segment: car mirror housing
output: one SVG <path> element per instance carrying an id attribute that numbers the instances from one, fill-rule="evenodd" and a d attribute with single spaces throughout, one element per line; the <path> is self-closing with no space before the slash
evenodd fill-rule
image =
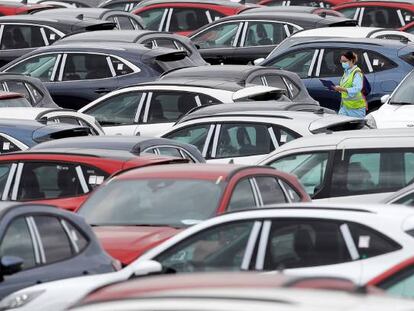
<path id="1" fill-rule="evenodd" d="M 2 256 L 0 259 L 0 267 L 2 276 L 7 275 L 11 275 L 21 271 L 24 261 L 22 258 L 15 256 Z"/>
<path id="2" fill-rule="evenodd" d="M 162 264 L 154 260 L 145 260 L 143 261 L 137 262 L 133 267 L 133 272 L 135 276 L 142 276 L 161 273 L 163 270 Z"/>
<path id="3" fill-rule="evenodd" d="M 388 94 L 384 95 L 383 95 L 380 100 L 381 100 L 382 105 L 383 104 L 387 103 L 387 102 L 391 96 Z"/>
<path id="4" fill-rule="evenodd" d="M 256 66 L 261 64 L 265 59 L 266 58 L 259 58 L 253 61 L 254 65 L 256 65 Z"/>

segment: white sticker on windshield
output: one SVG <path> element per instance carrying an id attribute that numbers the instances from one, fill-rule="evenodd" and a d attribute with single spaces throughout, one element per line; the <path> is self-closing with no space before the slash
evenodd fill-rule
<path id="1" fill-rule="evenodd" d="M 369 248 L 370 242 L 370 236 L 360 236 L 359 238 L 358 247 L 361 248 Z"/>
<path id="2" fill-rule="evenodd" d="M 96 175 L 93 175 L 89 176 L 88 182 L 90 185 L 94 185 L 97 184 L 97 177 Z"/>
<path id="3" fill-rule="evenodd" d="M 287 139 L 287 135 L 281 135 L 280 140 L 281 143 L 286 143 Z"/>
<path id="4" fill-rule="evenodd" d="M 3 145 L 3 150 L 10 150 L 10 142 L 4 142 Z"/>
<path id="5" fill-rule="evenodd" d="M 104 180 L 104 176 L 96 176 L 96 184 L 98 185 L 102 184 Z"/>
<path id="6" fill-rule="evenodd" d="M 124 64 L 121 63 L 117 65 L 117 70 L 123 70 Z"/>
<path id="7" fill-rule="evenodd" d="M 50 33 L 49 39 L 51 40 L 55 40 L 56 38 L 56 34 L 52 33 L 51 35 Z"/>
<path id="8" fill-rule="evenodd" d="M 405 17 L 405 21 L 411 21 L 411 15 L 406 15 Z"/>
<path id="9" fill-rule="evenodd" d="M 378 59 L 374 59 L 373 62 L 373 66 L 378 66 L 379 64 L 379 60 Z"/>

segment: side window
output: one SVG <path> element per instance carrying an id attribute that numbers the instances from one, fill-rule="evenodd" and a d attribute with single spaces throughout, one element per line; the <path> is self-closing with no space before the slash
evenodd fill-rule
<path id="1" fill-rule="evenodd" d="M 257 206 L 252 188 L 248 178 L 245 178 L 237 183 L 233 191 L 228 207 L 228 211 L 232 211 L 252 208 Z"/>
<path id="2" fill-rule="evenodd" d="M 161 263 L 163 267 L 169 268 L 177 272 L 211 271 L 226 270 L 240 270 L 243 258 L 252 227 L 253 227 L 253 221 L 245 221 L 226 224 L 207 229 L 189 238 L 169 249 L 155 259 Z"/>
<path id="3" fill-rule="evenodd" d="M 110 57 L 111 62 L 116 75 L 116 76 L 120 76 L 132 73 L 135 72 L 129 66 L 125 64 L 120 60 L 114 57 Z"/>
<path id="4" fill-rule="evenodd" d="M 127 125 L 134 124 L 136 118 L 137 110 L 142 99 L 143 93 L 137 92 L 130 92 L 112 96 L 107 99 L 102 101 L 98 104 L 89 109 L 86 113 L 90 115 L 94 116 L 99 123 L 104 126 L 117 125 Z"/>
<path id="5" fill-rule="evenodd" d="M 44 32 L 49 45 L 53 44 L 53 43 L 61 38 L 60 35 L 51 30 L 47 28 L 43 28 L 43 30 Z"/>
<path id="6" fill-rule="evenodd" d="M 244 46 L 274 45 L 278 44 L 287 37 L 286 32 L 282 23 L 260 22 L 249 22 L 247 30 L 246 37 L 244 44 Z"/>
<path id="7" fill-rule="evenodd" d="M 47 124 L 56 123 L 60 123 L 76 125 L 80 125 L 79 119 L 78 119 L 74 117 L 68 117 L 61 116 L 57 117 L 50 118 L 47 120 Z"/>
<path id="8" fill-rule="evenodd" d="M 282 180 L 279 180 L 279 181 L 283 186 L 291 202 L 300 202 L 302 201 L 301 196 L 296 192 L 297 191 L 286 182 Z"/>
<path id="9" fill-rule="evenodd" d="M 80 166 L 76 166 L 72 164 L 48 163 L 41 163 L 29 162 L 24 165 L 17 195 L 17 200 L 28 200 L 53 199 L 83 195 L 89 191 L 85 177 Z"/>
<path id="10" fill-rule="evenodd" d="M 12 152 L 21 151 L 22 149 L 4 136 L 0 135 L 0 154 L 8 153 Z"/>
<path id="11" fill-rule="evenodd" d="M 73 254 L 73 250 L 71 244 L 67 235 L 63 227 L 58 218 L 50 216 L 35 216 L 34 219 L 41 239 L 45 254 L 46 263 L 48 264 L 56 262 L 70 258 Z"/>
<path id="12" fill-rule="evenodd" d="M 209 23 L 205 10 L 201 9 L 193 8 L 174 8 L 171 17 L 169 25 L 168 31 L 173 32 L 177 32 L 190 31 L 195 30 Z"/>
<path id="13" fill-rule="evenodd" d="M 7 179 L 9 175 L 11 167 L 11 164 L 1 164 L 0 167 L 0 199 L 3 194 L 6 185 Z"/>
<path id="14" fill-rule="evenodd" d="M 371 64 L 372 67 L 374 72 L 378 72 L 391 69 L 397 67 L 395 63 L 381 55 L 377 53 L 373 52 L 369 51 L 371 52 L 367 52 L 368 59 Z"/>
<path id="15" fill-rule="evenodd" d="M 273 132 L 277 141 L 279 145 L 280 146 L 284 145 L 284 144 L 289 142 L 300 137 L 300 135 L 292 131 L 281 127 L 275 126 L 273 126 Z"/>
<path id="16" fill-rule="evenodd" d="M 164 137 L 176 140 L 196 146 L 200 152 L 202 152 L 205 142 L 207 138 L 207 135 L 211 126 L 210 124 L 201 124 L 203 125 L 190 126 L 180 129 Z"/>
<path id="17" fill-rule="evenodd" d="M 262 154 L 266 154 L 272 151 L 274 148 L 267 126 L 262 124 L 230 124 L 222 124 L 215 157 L 220 158 L 232 157 L 247 156 Z"/>
<path id="18" fill-rule="evenodd" d="M 178 118 L 197 106 L 196 100 L 194 94 L 189 93 L 175 92 L 155 92 L 152 96 L 150 105 L 148 115 L 147 123 L 175 122 Z"/>
<path id="19" fill-rule="evenodd" d="M 322 188 L 325 177 L 329 154 L 326 152 L 321 152 L 317 153 L 309 153 L 292 155 L 279 159 L 269 164 L 273 167 L 281 171 L 293 174 L 298 178 L 307 193 L 312 196 L 318 192 Z"/>
<path id="20" fill-rule="evenodd" d="M 82 54 L 72 53 L 67 55 L 62 80 L 63 81 L 79 80 L 98 79 L 112 77 L 112 74 L 108 65 L 107 61 L 106 56 L 102 55 L 90 54 Z"/>
<path id="21" fill-rule="evenodd" d="M 300 91 L 299 87 L 291 80 L 288 78 L 284 77 L 284 81 L 285 81 L 287 87 L 292 95 L 292 98 L 295 98 L 299 95 Z"/>
<path id="22" fill-rule="evenodd" d="M 225 15 L 217 11 L 211 10 L 206 10 L 206 15 L 211 17 L 211 21 L 215 21 L 225 16 Z"/>
<path id="23" fill-rule="evenodd" d="M 12 80 L 10 80 L 5 82 L 10 92 L 14 92 L 19 93 L 25 96 L 26 99 L 30 102 L 32 102 L 29 91 L 28 90 L 26 87 L 24 82 L 20 81 Z"/>
<path id="24" fill-rule="evenodd" d="M 365 226 L 359 224 L 353 223 L 348 224 L 355 245 L 358 251 L 360 259 L 364 259 L 374 257 L 401 249 L 400 245 L 379 233 Z"/>
<path id="25" fill-rule="evenodd" d="M 403 26 L 401 23 L 395 8 L 389 8 L 377 6 L 371 6 L 365 7 L 364 16 L 363 14 L 362 22 L 361 26 L 374 27 L 399 28 Z"/>
<path id="26" fill-rule="evenodd" d="M 35 105 L 39 103 L 43 98 L 44 96 L 42 92 L 33 85 L 30 83 L 25 83 L 26 86 L 29 91 L 30 91 L 32 100 L 31 101 L 33 105 Z"/>
<path id="27" fill-rule="evenodd" d="M 357 7 L 350 7 L 352 8 L 347 8 L 339 10 L 338 11 L 343 14 L 346 15 L 344 16 L 350 19 L 355 19 L 356 17 L 356 15 Z"/>
<path id="28" fill-rule="evenodd" d="M 348 191 L 353 192 L 365 191 L 374 189 L 379 188 L 380 184 L 380 175 L 381 155 L 378 153 L 367 153 L 365 154 L 354 154 L 350 156 L 347 168 L 348 168 L 347 175 L 347 182 L 346 187 Z"/>
<path id="29" fill-rule="evenodd" d="M 40 30 L 41 28 L 37 26 L 13 25 L 5 25 L 4 28 L 1 43 L 1 49 L 19 49 L 40 47 L 46 45 L 44 41 Z"/>
<path id="30" fill-rule="evenodd" d="M 264 205 L 268 205 L 288 202 L 281 187 L 276 178 L 272 177 L 255 177 L 261 196 Z"/>
<path id="31" fill-rule="evenodd" d="M 400 11 L 403 16 L 403 19 L 404 21 L 401 26 L 404 26 L 410 23 L 414 20 L 414 15 L 412 11 L 408 11 L 403 9 L 400 9 L 396 11 L 398 15 L 399 14 L 398 11 L 399 11 Z"/>
<path id="32" fill-rule="evenodd" d="M 83 175 L 88 187 L 89 191 L 93 190 L 95 188 L 104 182 L 104 180 L 108 178 L 109 174 L 95 167 L 83 165 L 79 166 L 77 166 L 76 170 L 82 170 L 82 174 L 78 171 L 78 176 L 82 182 L 82 175 Z"/>
<path id="33" fill-rule="evenodd" d="M 173 49 L 177 49 L 177 47 L 172 39 L 168 39 L 160 38 L 155 40 L 158 47 L 163 47 Z"/>
<path id="34" fill-rule="evenodd" d="M 118 15 L 120 16 L 116 16 L 117 21 L 118 19 L 119 29 L 126 30 L 133 30 L 135 29 L 129 18 L 126 16 Z"/>
<path id="35" fill-rule="evenodd" d="M 209 105 L 215 103 L 219 103 L 220 101 L 210 96 L 203 94 L 199 94 L 197 95 L 196 96 L 196 101 L 200 101 L 199 102 L 202 106 L 207 105 Z"/>
<path id="36" fill-rule="evenodd" d="M 182 156 L 178 149 L 171 147 L 159 147 L 158 150 L 160 155 L 176 157 L 182 158 Z"/>
<path id="37" fill-rule="evenodd" d="M 192 38 L 192 41 L 202 49 L 205 48 L 215 48 L 232 47 L 235 43 L 237 31 L 239 27 L 239 23 L 222 23 L 206 30 L 206 31 L 202 32 L 196 36 Z"/>
<path id="38" fill-rule="evenodd" d="M 35 260 L 35 255 L 34 248 L 32 240 L 27 223 L 24 217 L 18 217 L 11 222 L 8 227 L 5 233 L 1 242 L 0 249 L 0 256 L 15 256 L 19 257 L 23 259 L 23 269 L 28 269 L 33 267 L 36 265 Z"/>
<path id="39" fill-rule="evenodd" d="M 154 8 L 156 9 L 152 9 L 146 10 L 137 14 L 139 16 L 143 19 L 145 25 L 145 29 L 152 30 L 159 30 L 159 28 L 163 19 L 163 17 L 168 9 L 166 8 Z"/>
<path id="40" fill-rule="evenodd" d="M 21 62 L 10 68 L 5 71 L 9 72 L 20 73 L 26 75 L 34 77 L 46 82 L 51 81 L 52 77 L 53 70 L 59 54 L 46 54 L 48 55 L 43 55 L 30 58 Z"/>
<path id="41" fill-rule="evenodd" d="M 281 76 L 275 75 L 265 75 L 266 80 L 268 85 L 274 87 L 282 89 L 286 89 L 286 86 Z"/>
<path id="42" fill-rule="evenodd" d="M 302 78 L 307 78 L 309 70 L 311 65 L 315 50 L 311 49 L 312 50 L 305 50 L 293 52 L 287 53 L 289 54 L 284 54 L 275 59 L 270 65 L 270 66 L 294 72 L 298 74 Z"/>
<path id="43" fill-rule="evenodd" d="M 351 259 L 340 229 L 340 223 L 316 220 L 306 220 L 300 221 L 296 219 L 294 220 L 277 220 L 273 221 L 268 240 L 269 244 L 267 250 L 264 265 L 264 270 L 277 270 L 283 267 L 287 269 L 292 268 L 308 267 L 341 263 L 351 261 Z"/>
<path id="44" fill-rule="evenodd" d="M 340 49 L 325 49 L 323 56 L 319 77 L 341 77 L 343 74 L 343 69 L 340 60 L 341 55 L 344 51 Z M 361 57 L 358 61 L 362 61 Z"/>
<path id="45" fill-rule="evenodd" d="M 69 235 L 70 239 L 74 244 L 75 252 L 78 253 L 82 252 L 88 245 L 88 241 L 84 234 L 80 232 L 77 228 L 68 221 L 64 220 L 61 220 L 61 223 L 65 230 L 68 235 Z"/>

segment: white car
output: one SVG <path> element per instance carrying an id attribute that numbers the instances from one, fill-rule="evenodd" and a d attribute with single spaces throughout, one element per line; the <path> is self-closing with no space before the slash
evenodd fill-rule
<path id="1" fill-rule="evenodd" d="M 414 71 L 411 71 L 400 83 L 391 95 L 385 95 L 381 98 L 382 106 L 377 110 L 371 113 L 366 116 L 367 125 L 372 128 L 410 128 L 414 127 Z"/>
<path id="2" fill-rule="evenodd" d="M 401 206 L 379 206 L 308 204 L 295 204 L 294 208 L 282 205 L 271 208 L 258 209 L 226 214 L 213 218 L 189 228 L 149 251 L 121 271 L 94 276 L 87 276 L 46 283 L 24 289 L 8 296 L 1 301 L 0 308 L 9 308 L 13 306 L 18 310 L 43 311 L 51 310 L 56 311 L 63 310 L 96 289 L 109 284 L 126 280 L 133 276 L 169 270 L 179 272 L 230 270 L 281 270 L 287 274 L 306 276 L 331 276 L 349 279 L 357 284 L 363 284 L 380 273 L 407 258 L 411 257 L 414 250 L 414 237 L 409 233 L 414 227 L 414 209 Z"/>
<path id="3" fill-rule="evenodd" d="M 155 136 L 171 128 L 176 121 L 192 109 L 213 103 L 230 103 L 254 96 L 274 92 L 282 94 L 282 90 L 273 87 L 256 85 L 245 87 L 235 84 L 224 85 L 223 81 L 197 81 L 193 83 L 189 81 L 185 83 L 175 82 L 157 82 L 128 87 L 108 93 L 80 109 L 79 112 L 94 116 L 103 127 L 106 134 L 111 135 L 132 135 Z"/>
<path id="4" fill-rule="evenodd" d="M 0 109 L 0 114 L 1 118 L 6 119 L 34 120 L 47 123 L 47 124 L 54 123 L 64 123 L 84 126 L 89 127 L 94 135 L 103 135 L 105 134 L 100 124 L 96 121 L 94 117 L 75 111 L 67 109 L 55 108 L 45 108 L 23 107 L 13 108 L 15 107 L 5 107 Z"/>
<path id="5" fill-rule="evenodd" d="M 232 162 L 238 164 L 254 164 L 271 152 L 279 148 L 286 143 L 300 137 L 325 132 L 347 129 L 358 129 L 366 125 L 364 120 L 333 114 L 326 114 L 322 112 L 278 111 L 276 104 L 274 111 L 254 109 L 252 104 L 249 110 L 243 109 L 247 104 L 240 104 L 232 111 L 219 112 L 221 108 L 229 105 L 216 105 L 216 112 L 209 115 L 204 115 L 203 110 L 211 107 L 204 108 L 189 114 L 181 119 L 168 131 L 160 136 L 167 138 L 181 141 L 194 145 L 198 148 L 208 163 L 227 163 Z"/>

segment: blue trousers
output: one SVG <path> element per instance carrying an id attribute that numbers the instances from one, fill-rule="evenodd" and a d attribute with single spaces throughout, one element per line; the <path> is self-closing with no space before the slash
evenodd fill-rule
<path id="1" fill-rule="evenodd" d="M 361 119 L 365 118 L 366 114 L 366 108 L 353 109 L 349 109 L 342 105 L 338 113 L 339 115 L 343 115 L 352 117 L 361 118 Z"/>

